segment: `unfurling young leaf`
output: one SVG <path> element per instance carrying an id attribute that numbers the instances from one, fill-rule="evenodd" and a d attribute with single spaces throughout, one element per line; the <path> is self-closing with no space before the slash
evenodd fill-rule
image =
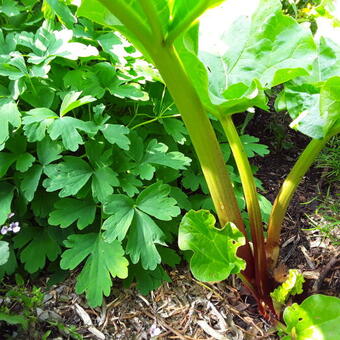
<path id="1" fill-rule="evenodd" d="M 285 282 L 284 282 L 278 287 L 270 294 L 273 299 L 279 304 L 285 304 L 290 295 L 295 295 L 300 294 L 303 292 L 303 288 L 304 278 L 300 271 L 295 269 L 290 269 L 288 273 L 288 277 Z"/>
<path id="2" fill-rule="evenodd" d="M 127 278 L 128 272 L 128 262 L 124 256 L 124 251 L 119 241 L 115 240 L 110 243 L 105 242 L 101 235 L 96 233 L 89 234 L 71 235 L 64 243 L 69 249 L 62 254 L 61 269 L 74 269 L 86 259 L 85 265 L 77 278 L 76 290 L 78 294 L 85 292 L 89 305 L 93 307 L 98 306 L 102 304 L 103 296 L 109 296 L 112 283 L 111 277 Z"/>
<path id="3" fill-rule="evenodd" d="M 222 229 L 216 229 L 215 224 L 216 220 L 210 212 L 206 210 L 195 211 L 191 210 L 182 219 L 179 229 L 178 243 L 181 250 L 190 250 L 194 252 L 190 261 L 190 267 L 193 274 L 197 279 L 205 282 L 214 281 L 220 281 L 224 280 L 231 274 L 238 273 L 245 268 L 246 264 L 244 260 L 240 258 L 236 255 L 237 249 L 245 243 L 245 239 L 243 235 L 234 224 L 229 223 Z"/>

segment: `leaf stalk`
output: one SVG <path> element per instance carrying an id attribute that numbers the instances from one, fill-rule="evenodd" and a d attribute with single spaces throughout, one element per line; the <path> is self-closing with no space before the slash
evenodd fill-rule
<path id="1" fill-rule="evenodd" d="M 268 295 L 269 289 L 268 284 L 266 256 L 265 253 L 265 245 L 262 221 L 261 213 L 254 178 L 249 161 L 245 152 L 243 145 L 230 115 L 220 116 L 220 121 L 224 130 L 234 157 L 241 179 L 249 217 L 252 240 L 254 248 L 255 273 L 256 285 L 262 296 Z"/>
<path id="2" fill-rule="evenodd" d="M 282 224 L 290 202 L 295 192 L 303 177 L 307 172 L 314 161 L 331 136 L 331 134 L 327 137 L 319 140 L 315 139 L 311 140 L 306 148 L 299 157 L 297 161 L 284 181 L 273 205 L 269 221 L 268 232 L 268 237 L 266 247 L 266 251 L 269 262 L 270 269 L 272 270 L 276 266 L 279 254 L 279 244 Z"/>

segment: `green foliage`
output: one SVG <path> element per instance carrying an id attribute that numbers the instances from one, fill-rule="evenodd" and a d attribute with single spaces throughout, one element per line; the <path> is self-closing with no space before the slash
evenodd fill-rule
<path id="1" fill-rule="evenodd" d="M 105 242 L 100 234 L 91 233 L 89 234 L 70 235 L 64 243 L 66 247 L 70 248 L 62 254 L 61 269 L 73 269 L 86 259 L 85 264 L 77 279 L 76 290 L 78 294 L 85 292 L 89 305 L 94 306 L 102 305 L 102 295 L 109 296 L 112 283 L 111 277 L 126 278 L 128 273 L 127 267 L 129 262 L 124 256 L 124 251 L 121 245 L 117 240 L 110 243 Z"/>
<path id="2" fill-rule="evenodd" d="M 294 295 L 301 294 L 303 291 L 303 285 L 304 281 L 305 281 L 303 276 L 298 270 L 294 269 L 290 269 L 288 273 L 288 276 L 285 282 L 284 282 L 271 293 L 271 297 L 279 304 L 285 304 L 290 295 Z"/>
<path id="3" fill-rule="evenodd" d="M 321 38 L 316 45 L 311 33 L 292 18 L 283 14 L 279 0 L 243 1 L 228 1 L 216 9 L 205 11 L 224 2 L 219 0 L 203 1 L 164 0 L 130 1 L 84 0 L 77 5 L 61 0 L 45 0 L 41 2 L 20 2 L 11 0 L 0 6 L 0 18 L 3 23 L 0 38 L 0 225 L 13 210 L 22 222 L 22 230 L 16 235 L 4 234 L 8 247 L 8 261 L 0 266 L 1 275 L 14 273 L 17 257 L 28 273 L 34 273 L 45 268 L 47 262 L 60 260 L 62 270 L 82 269 L 77 277 L 76 292 L 85 293 L 90 306 L 97 307 L 110 292 L 113 278 L 126 279 L 127 284 L 135 280 L 138 288 L 144 294 L 169 280 L 163 265 L 175 266 L 181 259 L 169 246 L 177 232 L 180 212 L 205 207 L 213 209 L 211 199 L 205 196 L 215 190 L 204 180 L 193 150 L 197 152 L 200 161 L 205 148 L 207 125 L 196 130 L 195 114 L 206 114 L 205 110 L 219 118 L 256 106 L 266 110 L 268 101 L 265 91 L 284 83 L 284 89 L 278 102 L 287 108 L 294 121 L 291 125 L 314 138 L 326 137 L 338 127 L 339 103 L 338 45 L 328 38 Z M 195 277 L 207 281 L 221 280 L 244 269 L 245 261 L 236 255 L 237 249 L 247 241 L 230 219 L 222 229 L 215 228 L 215 218 L 208 211 L 188 212 L 180 224 L 179 243 L 182 250 L 192 250 L 191 266 Z M 203 162 L 202 166 L 208 179 L 228 169 L 235 184 L 229 191 L 234 191 L 241 210 L 246 206 L 236 163 L 241 172 L 237 156 L 233 160 L 228 145 L 222 144 L 224 163 L 221 155 L 220 167 L 211 176 L 209 164 Z M 248 157 L 267 155 L 268 149 L 256 138 L 242 133 L 238 145 Z M 269 214 L 270 202 L 257 193 L 253 187 L 254 203 L 257 197 L 266 223 Z M 173 71 L 171 62 L 177 60 L 178 72 Z M 164 82 L 169 86 L 178 108 L 170 96 Z M 260 245 L 253 240 L 255 254 Z M 150 61 L 159 67 L 159 75 Z M 186 126 L 177 118 L 182 115 Z"/>
<path id="4" fill-rule="evenodd" d="M 340 311 L 340 299 L 334 297 L 322 295 L 312 295 L 306 299 L 299 305 L 295 303 L 285 309 L 283 317 L 287 327 L 284 331 L 287 335 L 281 338 L 285 340 L 300 339 L 308 339 L 312 340 L 323 339 L 335 340 L 338 336 L 340 329 L 339 325 Z"/>
<path id="5" fill-rule="evenodd" d="M 222 230 L 215 227 L 215 218 L 209 211 L 201 210 L 199 211 L 189 211 L 183 218 L 179 230 L 178 243 L 181 250 L 192 250 L 194 253 L 190 261 L 190 267 L 193 274 L 198 280 L 205 281 L 221 281 L 225 279 L 231 274 L 238 273 L 245 268 L 245 261 L 236 255 L 237 248 L 245 243 L 243 234 L 231 223 L 227 224 Z"/>

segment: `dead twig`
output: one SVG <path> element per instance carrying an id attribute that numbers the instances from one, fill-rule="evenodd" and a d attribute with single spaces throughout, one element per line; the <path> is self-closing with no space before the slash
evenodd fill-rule
<path id="1" fill-rule="evenodd" d="M 316 280 L 313 286 L 313 292 L 316 292 L 320 290 L 323 282 L 328 273 L 337 262 L 340 261 L 340 256 L 339 258 L 340 253 L 338 253 L 338 254 L 332 257 L 331 259 L 320 273 L 318 280 Z"/>

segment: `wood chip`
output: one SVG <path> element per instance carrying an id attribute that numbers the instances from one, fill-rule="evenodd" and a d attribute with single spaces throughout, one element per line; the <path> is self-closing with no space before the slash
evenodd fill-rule
<path id="1" fill-rule="evenodd" d="M 82 320 L 84 324 L 84 325 L 88 326 L 92 326 L 93 324 L 91 319 L 89 315 L 79 304 L 75 303 L 75 308 L 76 312 Z"/>

